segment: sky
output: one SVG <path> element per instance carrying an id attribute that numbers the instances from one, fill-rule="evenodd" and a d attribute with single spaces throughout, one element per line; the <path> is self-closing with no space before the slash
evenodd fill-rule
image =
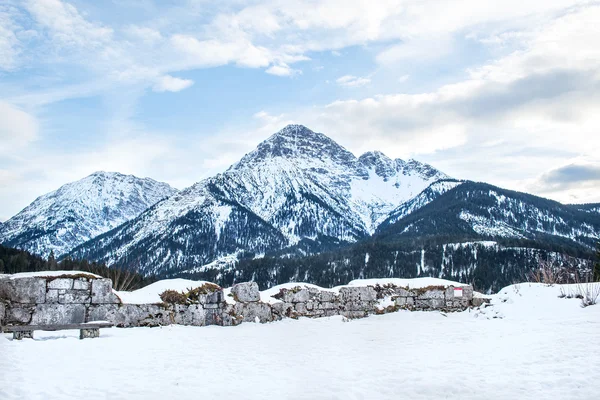
<path id="1" fill-rule="evenodd" d="M 288 123 L 298 123 L 329 136 L 358 156 L 368 150 L 380 150 L 391 157 L 424 161 L 456 178 L 480 181 L 569 203 L 600 202 L 600 1 L 555 0 L 501 1 L 473 0 L 271 0 L 257 1 L 235 0 L 0 0 L 0 222 L 8 219 L 40 195 L 100 170 L 113 171 L 164 181 L 180 189 L 222 171 Z"/>

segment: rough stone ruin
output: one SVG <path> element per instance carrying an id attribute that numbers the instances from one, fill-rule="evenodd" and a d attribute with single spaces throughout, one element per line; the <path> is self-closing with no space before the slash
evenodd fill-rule
<path id="1" fill-rule="evenodd" d="M 339 315 L 349 318 L 361 318 L 373 314 L 379 314 L 401 310 L 420 310 L 461 311 L 473 306 L 479 306 L 485 300 L 473 297 L 473 288 L 469 285 L 454 287 L 435 286 L 419 289 L 402 288 L 393 285 L 354 287 L 342 287 L 337 291 L 300 286 L 289 289 L 283 289 L 267 302 L 262 302 L 258 286 L 254 281 L 233 285 L 227 297 L 219 286 L 212 284 L 205 284 L 186 293 L 177 293 L 174 298 L 155 304 L 123 304 L 119 297 L 113 292 L 111 280 L 87 274 L 75 274 L 59 276 L 12 278 L 8 276 L 0 277 L 0 325 L 53 325 L 74 324 L 95 321 L 107 321 L 119 327 L 157 326 L 173 324 L 201 326 L 212 325 L 231 326 L 246 322 L 269 322 L 285 318 L 320 317 Z"/>

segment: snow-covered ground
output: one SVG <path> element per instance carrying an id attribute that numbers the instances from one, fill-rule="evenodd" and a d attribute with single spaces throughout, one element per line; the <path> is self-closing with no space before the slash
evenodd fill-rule
<path id="1" fill-rule="evenodd" d="M 12 341 L 7 334 L 0 336 L 0 399 L 174 399 L 178 398 L 295 399 L 575 399 L 598 399 L 600 373 L 600 304 L 581 309 L 580 300 L 560 298 L 561 288 L 530 284 L 509 286 L 492 297 L 492 307 L 447 315 L 436 312 L 400 312 L 345 322 L 341 317 L 289 320 L 266 324 L 245 323 L 237 327 L 194 327 L 172 326 L 160 328 L 104 329 L 98 339 L 78 340 L 78 331 L 36 332 L 34 340 Z M 562 290 L 568 293 L 574 287 L 567 287 Z"/>

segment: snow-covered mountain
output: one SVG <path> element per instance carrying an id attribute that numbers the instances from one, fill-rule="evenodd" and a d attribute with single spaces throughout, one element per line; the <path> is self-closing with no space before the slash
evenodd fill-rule
<path id="1" fill-rule="evenodd" d="M 233 255 L 260 254 L 293 245 L 305 240 L 353 242 L 370 235 L 392 210 L 419 193 L 433 182 L 448 177 L 432 167 L 414 160 L 392 160 L 380 152 L 370 152 L 357 157 L 328 137 L 300 125 L 289 125 L 266 140 L 223 173 L 202 181 L 162 202 L 128 223 L 77 248 L 72 255 L 117 264 L 134 266 L 146 273 L 162 273 L 193 268 Z"/>
<path id="2" fill-rule="evenodd" d="M 378 235 L 388 237 L 427 237 L 448 235 L 476 238 L 508 238 L 543 242 L 547 245 L 559 243 L 568 246 L 581 246 L 585 249 L 594 249 L 600 236 L 600 214 L 532 195 L 499 188 L 488 184 L 475 182 L 464 182 L 444 192 L 439 191 L 432 201 L 428 202 L 397 219 L 392 217 L 379 227 Z M 446 186 L 445 182 L 437 182 L 432 188 Z"/>
<path id="3" fill-rule="evenodd" d="M 67 253 L 75 247 L 136 217 L 145 210 L 159 201 L 176 193 L 178 191 L 165 183 L 158 182 L 148 178 L 141 179 L 134 176 L 107 172 L 97 172 L 78 181 L 66 184 L 55 191 L 39 197 L 23 210 L 0 226 L 0 243 L 12 247 L 23 249 L 47 257 L 52 251 L 57 256 Z"/>

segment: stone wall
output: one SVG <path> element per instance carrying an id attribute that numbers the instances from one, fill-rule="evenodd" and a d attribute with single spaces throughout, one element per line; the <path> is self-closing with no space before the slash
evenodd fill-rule
<path id="1" fill-rule="evenodd" d="M 287 318 L 310 317 L 322 317 L 340 315 L 350 318 L 361 318 L 369 315 L 397 311 L 401 309 L 420 310 L 462 311 L 476 304 L 471 286 L 451 287 L 435 286 L 419 289 L 402 288 L 393 285 L 356 287 L 343 287 L 336 291 L 300 286 L 289 289 L 283 289 L 266 303 L 262 301 L 257 283 L 249 282 L 234 285 L 226 299 L 222 289 L 216 285 L 208 284 L 194 290 L 193 295 L 184 296 L 178 303 L 143 304 L 123 304 L 112 290 L 111 280 L 79 274 L 74 276 L 48 277 L 32 277 L 13 279 L 0 279 L 0 325 L 58 325 L 98 321 L 108 321 L 120 327 L 155 326 L 174 324 L 199 326 L 212 325 L 232 326 L 245 322 L 268 322 Z"/>

